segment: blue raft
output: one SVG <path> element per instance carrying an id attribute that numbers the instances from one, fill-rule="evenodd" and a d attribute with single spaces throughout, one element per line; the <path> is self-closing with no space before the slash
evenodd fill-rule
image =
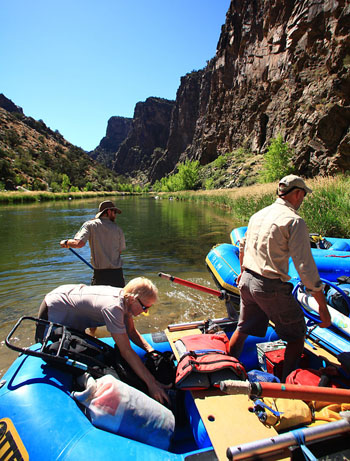
<path id="1" fill-rule="evenodd" d="M 178 401 L 176 414 L 182 414 L 181 422 L 176 421 L 175 430 L 168 449 L 163 449 L 94 426 L 86 412 L 72 396 L 74 390 L 75 382 L 70 372 L 62 370 L 38 357 L 24 353 L 17 358 L 1 380 L 0 397 L 0 459 L 65 461 L 86 460 L 102 461 L 107 459 L 121 461 L 144 459 L 158 461 L 187 461 L 199 459 L 217 460 L 216 453 L 197 409 L 193 394 L 189 391 L 185 391 L 185 398 Z M 261 364 L 257 346 L 265 342 L 268 349 L 273 341 L 279 339 L 272 327 L 269 327 L 265 338 L 249 337 L 246 342 L 240 359 L 247 371 L 259 369 Z M 148 343 L 161 352 L 170 351 L 171 347 L 164 332 L 144 335 Z M 288 445 L 299 446 L 298 438 L 293 436 L 293 431 L 279 435 L 271 429 L 274 435 L 271 449 L 277 449 L 287 433 L 293 439 Z M 228 319 L 217 319 L 212 322 L 219 325 L 230 338 L 237 323 Z M 169 331 L 187 330 L 195 327 L 200 329 L 208 322 L 193 322 L 189 324 L 169 325 Z M 249 402 L 245 399 L 245 409 L 229 408 L 236 428 L 241 426 L 241 419 L 239 411 L 248 411 Z M 309 365 L 313 368 L 317 368 L 322 364 L 311 349 Z M 229 452 L 242 451 L 244 445 L 232 445 Z M 142 360 L 144 351 L 133 345 L 135 350 Z M 35 352 L 40 349 L 40 345 L 35 344 L 28 349 Z M 328 438 L 339 434 L 330 428 Z M 105 338 L 104 342 L 112 346 L 112 338 Z M 344 423 L 346 432 L 350 430 L 350 424 Z M 306 441 L 308 432 L 314 428 L 305 428 Z M 227 398 L 219 392 L 218 398 Z M 324 440 L 324 431 L 318 436 Z M 280 459 L 274 456 L 263 459 Z M 331 443 L 327 449 L 334 450 Z M 253 429 L 247 426 L 245 432 Z M 206 399 L 204 393 L 200 399 Z M 256 440 L 258 447 L 261 440 Z M 235 431 L 232 436 L 234 442 Z"/>
<path id="2" fill-rule="evenodd" d="M 20 355 L 10 367 L 1 380 L 0 399 L 0 459 L 45 460 L 97 460 L 115 459 L 122 461 L 133 459 L 181 461 L 207 453 L 213 453 L 213 447 L 199 415 L 190 392 L 185 390 L 186 395 L 176 412 L 186 416 L 177 424 L 168 449 L 163 449 L 104 430 L 94 426 L 88 415 L 71 396 L 74 380 L 72 374 L 57 367 L 38 357 L 25 354 Z M 250 337 L 245 346 L 242 361 L 247 370 L 257 368 L 259 364 L 256 347 L 257 342 L 279 340 L 273 329 L 269 328 L 265 338 Z M 170 351 L 171 347 L 164 332 L 144 335 L 148 343 L 161 352 Z M 228 319 L 218 319 L 213 321 L 222 325 L 229 337 L 236 324 Z M 134 349 L 142 359 L 145 352 L 133 344 Z M 40 349 L 41 344 L 35 344 L 28 349 L 35 352 Z M 103 338 L 106 344 L 113 345 L 113 338 Z M 186 329 L 187 324 L 179 324 Z"/>

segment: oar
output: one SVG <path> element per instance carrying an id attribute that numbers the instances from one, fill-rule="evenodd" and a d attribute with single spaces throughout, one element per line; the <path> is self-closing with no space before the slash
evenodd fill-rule
<path id="1" fill-rule="evenodd" d="M 165 278 L 171 281 L 188 287 L 193 288 L 206 293 L 216 296 L 221 300 L 225 300 L 226 308 L 228 315 L 232 320 L 236 320 L 238 318 L 238 314 L 232 302 L 231 295 L 224 290 L 220 291 L 192 282 L 167 274 L 160 272 L 158 276 Z"/>
<path id="2" fill-rule="evenodd" d="M 262 382 L 252 383 L 245 381 L 226 380 L 220 382 L 220 390 L 228 394 L 240 395 L 240 394 L 257 397 L 267 397 L 305 400 L 310 401 L 312 400 L 336 403 L 350 403 L 350 389 L 320 387 L 316 386 L 311 386 L 292 384 L 286 384 Z"/>
<path id="3" fill-rule="evenodd" d="M 181 284 L 181 285 L 196 289 L 204 292 L 218 297 L 221 299 L 226 299 L 228 295 L 227 294 L 224 290 L 220 291 L 192 282 L 167 274 L 161 272 L 157 275 L 162 278 L 165 278 L 175 283 Z"/>
<path id="4" fill-rule="evenodd" d="M 93 266 L 80 255 L 74 250 L 71 248 L 68 249 L 74 254 L 88 266 L 93 270 L 94 269 Z"/>

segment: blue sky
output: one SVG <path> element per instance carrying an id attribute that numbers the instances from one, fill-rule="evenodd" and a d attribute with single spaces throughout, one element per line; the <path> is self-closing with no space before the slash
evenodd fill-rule
<path id="1" fill-rule="evenodd" d="M 0 92 L 23 108 L 25 114 L 36 119 L 41 119 L 53 130 L 58 130 L 70 142 L 87 150 L 94 149 L 105 134 L 108 120 L 113 115 L 132 117 L 136 103 L 152 96 L 174 99 L 182 76 L 189 72 L 203 68 L 208 60 L 215 56 L 216 47 L 229 5 L 231 0 L 15 0 L 0 0 L 1 21 L 0 36 Z"/>

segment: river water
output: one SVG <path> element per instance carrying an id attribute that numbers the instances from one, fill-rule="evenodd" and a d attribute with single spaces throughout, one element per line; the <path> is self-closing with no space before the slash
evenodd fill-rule
<path id="1" fill-rule="evenodd" d="M 160 271 L 212 288 L 217 288 L 205 264 L 206 255 L 214 244 L 228 242 L 231 229 L 244 224 L 233 221 L 228 213 L 222 210 L 176 200 L 119 196 L 113 199 L 122 212 L 117 218 L 117 222 L 124 231 L 127 248 L 123 255 L 125 281 L 137 276 L 149 277 L 159 288 L 159 302 L 152 308 L 150 316 L 138 316 L 134 322 L 141 333 L 161 330 L 171 323 L 226 316 L 225 303 L 214 296 L 169 281 L 158 276 Z M 6 347 L 4 340 L 18 318 L 24 315 L 36 315 L 40 304 L 45 294 L 59 285 L 69 283 L 90 283 L 92 270 L 67 249 L 63 249 L 58 245 L 61 239 L 73 237 L 83 222 L 94 216 L 101 198 L 85 200 L 51 202 L 0 207 L 0 274 L 0 376 L 6 370 L 17 354 Z M 84 259 L 90 261 L 90 252 L 88 244 L 78 251 Z M 27 331 L 28 344 L 33 340 L 32 331 Z"/>

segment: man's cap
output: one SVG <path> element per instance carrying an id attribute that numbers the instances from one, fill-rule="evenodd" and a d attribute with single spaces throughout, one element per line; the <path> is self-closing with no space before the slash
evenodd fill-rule
<path id="1" fill-rule="evenodd" d="M 306 186 L 305 182 L 304 181 L 301 177 L 294 175 L 290 175 L 286 176 L 279 181 L 278 190 L 277 192 L 280 197 L 284 196 L 291 192 L 292 190 L 297 189 L 301 189 L 305 191 L 305 193 L 312 193 L 312 189 Z"/>
<path id="2" fill-rule="evenodd" d="M 112 201 L 104 201 L 99 204 L 99 211 L 96 215 L 95 218 L 99 218 L 105 211 L 110 209 L 116 211 L 119 215 L 121 212 L 121 210 L 116 207 Z"/>

